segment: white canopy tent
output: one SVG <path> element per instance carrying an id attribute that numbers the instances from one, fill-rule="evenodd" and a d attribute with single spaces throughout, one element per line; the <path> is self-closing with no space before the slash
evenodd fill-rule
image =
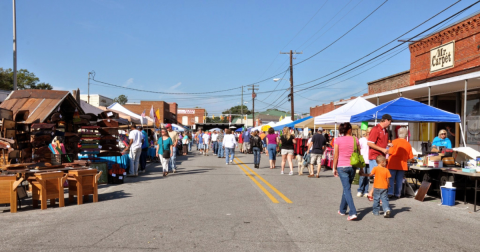
<path id="1" fill-rule="evenodd" d="M 151 118 L 147 116 L 144 118 L 141 117 L 141 115 L 136 114 L 127 109 L 120 104 L 118 103 L 114 103 L 108 107 L 107 108 L 122 112 L 123 113 L 133 118 L 139 119 L 142 124 L 146 126 L 150 126 L 154 125 L 154 120 Z"/>
<path id="2" fill-rule="evenodd" d="M 350 101 L 341 107 L 329 112 L 314 118 L 314 127 L 317 125 L 335 124 L 335 133 L 336 131 L 336 123 L 350 122 L 351 116 L 355 115 L 376 107 L 375 105 L 361 97 L 357 97 L 356 99 Z"/>
<path id="3" fill-rule="evenodd" d="M 271 124 L 271 127 L 278 127 L 283 125 L 288 124 L 292 122 L 293 122 L 290 117 L 287 117 L 283 119 L 277 123 L 276 123 L 272 126 Z"/>
<path id="4" fill-rule="evenodd" d="M 252 131 L 259 130 L 257 131 L 261 131 L 261 130 L 263 126 L 267 126 L 267 125 L 271 127 L 274 127 L 275 123 L 275 122 L 272 121 L 266 124 L 263 124 L 259 126 L 253 128 Z"/>

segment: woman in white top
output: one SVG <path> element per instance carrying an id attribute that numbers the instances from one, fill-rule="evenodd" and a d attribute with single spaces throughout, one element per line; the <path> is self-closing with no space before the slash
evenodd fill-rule
<path id="1" fill-rule="evenodd" d="M 234 133 L 233 135 L 230 129 L 225 130 L 225 134 L 223 140 L 223 147 L 225 150 L 226 165 L 233 163 L 234 155 L 235 148 L 237 144 L 235 137 Z M 231 157 L 229 161 L 229 156 L 231 153 Z"/>
<path id="2" fill-rule="evenodd" d="M 363 157 L 365 161 L 366 166 L 365 167 L 365 173 L 369 173 L 372 171 L 369 167 L 369 146 L 367 145 L 368 139 L 370 132 L 372 129 L 372 127 L 368 127 L 366 131 L 363 131 L 362 136 L 359 140 L 360 149 L 360 153 Z M 367 193 L 369 188 L 369 177 L 360 176 L 359 181 L 359 186 L 357 192 L 357 197 L 361 197 L 363 196 L 367 197 Z"/>

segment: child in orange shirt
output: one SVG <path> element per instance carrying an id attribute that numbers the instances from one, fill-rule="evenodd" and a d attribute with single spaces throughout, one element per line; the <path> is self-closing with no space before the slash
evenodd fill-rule
<path id="1" fill-rule="evenodd" d="M 361 168 L 360 171 L 360 176 L 366 176 L 370 177 L 375 175 L 373 187 L 374 187 L 373 196 L 374 201 L 373 202 L 373 214 L 378 217 L 380 208 L 380 201 L 381 199 L 385 219 L 390 217 L 391 210 L 389 206 L 388 192 L 389 184 L 389 179 L 391 175 L 388 169 L 385 168 L 386 164 L 386 157 L 379 155 L 376 159 L 378 166 L 374 167 L 370 174 L 365 174 Z"/>

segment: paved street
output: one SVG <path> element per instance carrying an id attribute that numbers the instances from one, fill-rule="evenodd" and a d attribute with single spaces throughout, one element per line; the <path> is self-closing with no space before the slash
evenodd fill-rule
<path id="1" fill-rule="evenodd" d="M 32 209 L 29 200 L 16 215 L 9 213 L 7 207 L 0 207 L 0 221 L 2 228 L 0 251 L 136 251 L 151 250 L 176 251 L 408 251 L 478 251 L 480 242 L 475 236 L 480 227 L 480 213 L 474 213 L 471 205 L 460 204 L 454 207 L 439 206 L 439 199 L 431 199 L 423 203 L 409 198 L 392 201 L 393 218 L 374 217 L 371 213 L 371 203 L 365 198 L 354 198 L 360 220 L 352 222 L 337 214 L 341 193 L 340 179 L 333 177 L 330 171 L 323 173 L 320 179 L 294 175 L 280 175 L 280 169 L 268 170 L 268 158 L 262 155 L 261 169 L 253 169 L 253 155 L 238 155 L 237 163 L 242 162 L 246 165 L 225 165 L 225 160 L 212 156 L 204 157 L 195 152 L 187 157 L 179 157 L 179 173 L 164 178 L 158 163 L 149 163 L 148 172 L 121 185 L 101 185 L 99 202 L 50 208 L 46 210 Z"/>

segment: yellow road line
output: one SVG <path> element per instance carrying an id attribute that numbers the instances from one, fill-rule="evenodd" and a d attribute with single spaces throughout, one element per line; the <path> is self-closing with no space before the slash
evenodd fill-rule
<path id="1" fill-rule="evenodd" d="M 236 159 L 241 163 L 248 169 L 257 177 L 269 187 L 287 203 L 293 203 L 292 201 L 283 194 L 277 189 L 268 182 L 262 177 L 258 174 L 252 169 L 242 162 L 240 159 L 236 158 L 234 159 Z"/>
<path id="2" fill-rule="evenodd" d="M 279 201 L 267 190 L 249 173 L 242 167 L 241 166 L 241 165 L 236 162 L 236 163 L 249 178 L 252 179 L 253 182 L 268 196 L 273 203 L 279 203 Z"/>

